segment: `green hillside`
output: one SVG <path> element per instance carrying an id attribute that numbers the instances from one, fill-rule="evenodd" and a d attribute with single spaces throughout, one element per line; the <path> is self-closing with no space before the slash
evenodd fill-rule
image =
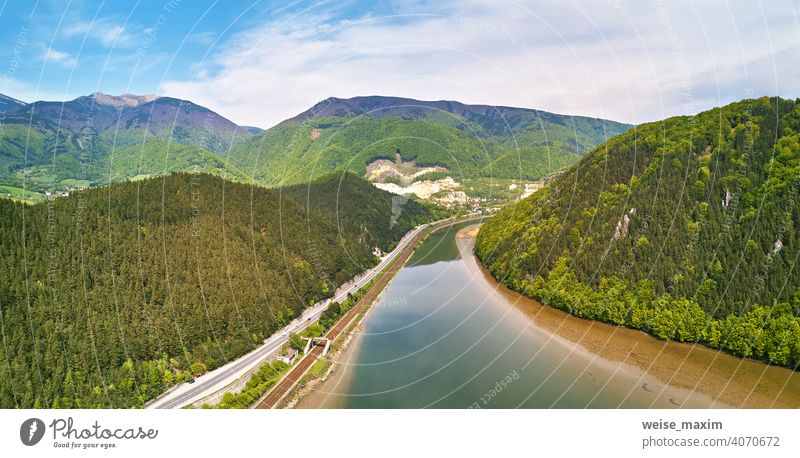
<path id="1" fill-rule="evenodd" d="M 112 150 L 97 167 L 96 175 L 100 184 L 109 184 L 127 179 L 168 174 L 174 172 L 209 173 L 230 180 L 242 182 L 248 182 L 252 181 L 248 175 L 234 166 L 228 164 L 219 156 L 203 148 L 164 141 L 152 140 L 140 145 L 136 145 L 117 147 Z"/>
<path id="2" fill-rule="evenodd" d="M 151 137 L 138 143 L 110 143 L 101 138 L 92 138 L 90 142 L 81 137 L 62 130 L 57 133 L 49 130 L 12 124 L 3 127 L 3 134 L 0 139 L 0 180 L 9 186 L 22 187 L 37 192 L 66 190 L 70 187 L 84 187 L 104 185 L 128 179 L 168 174 L 174 172 L 211 173 L 227 179 L 244 182 L 252 181 L 248 175 L 234 166 L 226 163 L 220 156 L 200 147 L 185 145 L 175 141 L 161 140 Z"/>
<path id="3" fill-rule="evenodd" d="M 211 369 L 248 352 L 315 301 L 330 296 L 335 287 L 376 262 L 371 246 L 349 231 L 340 231 L 330 212 L 309 208 L 281 191 L 230 182 L 210 175 L 173 174 L 165 177 L 117 183 L 35 205 L 0 199 L 0 324 L 4 338 L 0 360 L 11 362 L 0 371 L 0 407 L 137 407 L 191 373 Z M 391 197 L 348 176 L 339 197 L 349 205 L 339 206 L 335 214 L 355 227 L 389 227 L 391 208 L 382 204 L 366 215 L 359 210 Z M 398 226 L 405 227 L 425 218 L 426 211 L 410 201 L 398 216 Z M 396 242 L 397 232 L 370 230 L 371 241 L 386 248 Z M 310 196 L 328 196 L 330 181 L 307 187 Z"/>
<path id="4" fill-rule="evenodd" d="M 63 102 L 36 102 L 28 104 L 0 95 L 0 101 L 10 102 L 11 111 L 4 113 L 0 130 L 0 186 L 23 189 L 37 193 L 52 192 L 99 185 L 149 175 L 161 175 L 175 171 L 214 173 L 226 178 L 242 181 L 251 180 L 244 172 L 226 164 L 223 158 L 235 139 L 250 138 L 251 133 L 210 110 L 187 101 L 168 97 L 124 95 L 117 96 L 96 93 Z"/>
<path id="5" fill-rule="evenodd" d="M 503 210 L 482 227 L 474 250 L 496 278 L 518 291 L 576 315 L 644 330 L 659 337 L 699 343 L 793 368 L 800 364 L 800 274 L 796 266 L 800 209 L 797 196 L 800 167 L 800 101 L 765 98 L 746 100 L 692 116 L 677 117 L 640 126 L 603 144 L 539 192 L 515 206 Z"/>
<path id="6" fill-rule="evenodd" d="M 561 149 L 555 147 L 541 146 L 512 149 L 493 160 L 490 164 L 484 166 L 481 171 L 483 176 L 492 177 L 516 178 L 532 180 L 540 180 L 567 168 L 575 163 L 581 158 L 577 155 L 565 152 Z"/>
<path id="7" fill-rule="evenodd" d="M 76 144 L 74 135 L 64 130 L 55 130 L 34 124 L 29 126 L 21 124 L 3 124 L 0 130 L 0 176 L 4 185 L 16 185 L 21 184 L 20 173 L 27 167 L 42 165 L 52 165 L 53 160 L 65 160 L 61 157 L 68 157 L 77 158 L 81 151 Z"/>
<path id="8" fill-rule="evenodd" d="M 169 143 L 201 148 L 221 156 L 226 154 L 237 137 L 217 133 L 203 127 L 183 124 L 176 125 L 170 129 L 154 130 L 147 125 L 145 120 L 139 120 L 139 123 L 125 129 L 109 130 L 103 133 L 100 138 L 107 145 L 114 145 L 118 147 L 131 146 L 139 146 L 150 143 Z M 250 135 L 242 129 L 240 137 L 249 139 Z"/>
<path id="9" fill-rule="evenodd" d="M 377 246 L 384 251 L 390 251 L 404 234 L 416 226 L 430 219 L 430 214 L 427 209 L 414 201 L 400 196 L 394 196 L 386 192 L 377 192 L 373 185 L 351 173 L 344 172 L 326 175 L 309 183 L 285 187 L 279 190 L 285 196 L 291 197 L 306 207 L 310 214 L 318 214 L 335 223 L 339 232 L 347 238 L 354 238 L 363 244 L 373 247 Z"/>
<path id="10" fill-rule="evenodd" d="M 255 178 L 270 183 L 300 183 L 328 173 L 333 170 L 346 170 L 363 176 L 368 163 L 375 159 L 393 159 L 398 151 L 404 161 L 415 160 L 418 165 L 441 165 L 451 170 L 457 175 L 462 174 L 472 176 L 478 174 L 481 167 L 491 161 L 499 152 L 493 143 L 482 144 L 459 130 L 422 121 L 411 121 L 400 118 L 346 118 L 330 117 L 300 125 L 285 125 L 270 129 L 248 141 L 231 152 L 230 160 Z M 312 138 L 318 133 L 318 138 Z"/>
<path id="11" fill-rule="evenodd" d="M 530 148 L 510 148 L 502 145 L 496 136 L 478 136 L 470 132 L 424 120 L 410 120 L 398 117 L 330 117 L 306 121 L 302 124 L 282 124 L 235 145 L 229 157 L 231 162 L 260 181 L 272 184 L 291 184 L 304 182 L 334 170 L 345 170 L 363 176 L 369 163 L 377 159 L 394 159 L 397 152 L 404 161 L 414 160 L 418 166 L 445 166 L 453 177 L 481 177 L 539 179 L 577 161 L 580 156 L 573 150 L 558 146 Z"/>
<path id="12" fill-rule="evenodd" d="M 347 99 L 327 98 L 303 113 L 234 146 L 229 160 L 256 178 L 271 183 L 289 184 L 303 182 L 332 170 L 347 170 L 362 176 L 367 165 L 377 159 L 394 159 L 397 152 L 404 161 L 415 160 L 419 166 L 443 166 L 449 170 L 435 176 L 451 176 L 457 179 L 472 178 L 489 178 L 539 180 L 576 162 L 584 154 L 607 139 L 624 132 L 633 126 L 608 120 L 557 114 L 531 109 L 482 105 L 469 105 L 453 101 L 423 101 L 398 97 L 364 96 Z"/>

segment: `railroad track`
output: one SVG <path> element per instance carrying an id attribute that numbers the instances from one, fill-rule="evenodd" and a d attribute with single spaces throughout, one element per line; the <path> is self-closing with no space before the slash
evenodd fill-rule
<path id="1" fill-rule="evenodd" d="M 354 318 L 378 296 L 386 285 L 403 266 L 414 252 L 417 245 L 431 233 L 449 226 L 483 218 L 481 217 L 472 217 L 461 220 L 451 221 L 427 228 L 420 232 L 398 255 L 367 293 L 325 334 L 325 338 L 333 340 L 337 337 L 347 328 Z M 264 399 L 260 401 L 256 408 L 261 409 L 267 409 L 275 407 L 298 382 L 305 373 L 316 361 L 323 351 L 322 347 L 315 346 L 301 360 L 277 385 L 273 387 Z"/>

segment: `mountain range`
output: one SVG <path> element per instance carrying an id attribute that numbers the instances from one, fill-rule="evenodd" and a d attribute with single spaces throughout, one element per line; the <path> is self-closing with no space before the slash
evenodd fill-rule
<path id="1" fill-rule="evenodd" d="M 423 101 L 393 97 L 370 96 L 348 99 L 328 98 L 300 114 L 266 130 L 248 126 L 240 126 L 213 111 L 186 100 L 160 96 L 123 94 L 119 96 L 96 93 L 65 102 L 38 101 L 28 104 L 2 95 L 3 127 L 0 137 L 0 192 L 24 198 L 26 193 L 82 188 L 179 171 L 213 173 L 231 179 L 268 185 L 302 183 L 338 169 L 366 176 L 369 165 L 383 159 L 401 178 L 406 171 L 411 181 L 449 176 L 459 179 L 484 177 L 536 180 L 544 178 L 579 160 L 580 156 L 605 139 L 630 129 L 629 125 L 599 119 L 554 114 L 531 109 L 469 105 L 451 101 Z"/>
<path id="2" fill-rule="evenodd" d="M 409 120 L 425 120 L 471 132 L 482 137 L 493 136 L 499 138 L 502 143 L 525 142 L 525 137 L 532 136 L 538 138 L 542 145 L 546 144 L 543 136 L 548 129 L 565 128 L 573 130 L 575 138 L 568 141 L 572 146 L 572 153 L 583 154 L 606 139 L 630 128 L 631 126 L 606 120 L 579 116 L 566 116 L 533 109 L 483 105 L 469 105 L 454 101 L 424 101 L 399 97 L 363 96 L 346 99 L 331 97 L 320 102 L 308 110 L 282 123 L 283 124 L 300 124 L 330 117 L 342 117 L 365 116 L 376 118 L 393 117 Z"/>

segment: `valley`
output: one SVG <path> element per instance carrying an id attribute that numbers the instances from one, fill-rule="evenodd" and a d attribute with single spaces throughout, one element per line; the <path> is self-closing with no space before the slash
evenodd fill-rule
<path id="1" fill-rule="evenodd" d="M 473 212 L 489 216 L 483 226 L 433 233 L 391 283 L 363 322 L 364 330 L 338 358 L 330 380 L 305 391 L 299 407 L 521 407 L 797 407 L 796 371 L 800 361 L 799 278 L 795 263 L 798 105 L 778 98 L 746 100 L 698 114 L 636 126 L 522 109 L 380 97 L 332 98 L 268 130 L 241 127 L 191 102 L 156 96 L 94 94 L 72 101 L 27 104 L 4 99 L 12 114 L 3 123 L 0 202 L 2 326 L 11 343 L 0 349 L 0 358 L 16 362 L 1 373 L 0 403 L 5 407 L 141 407 L 175 385 L 181 386 L 153 406 L 174 407 L 199 402 L 247 374 L 253 379 L 214 403 L 215 407 L 249 407 L 293 368 L 270 362 L 297 331 L 310 338 L 331 327 L 364 293 L 348 283 L 374 266 L 423 223 Z M 484 401 L 474 380 L 486 381 L 510 373 L 509 389 Z M 466 352 L 457 355 L 431 343 L 444 339 Z M 318 376 L 331 363 L 322 357 L 310 372 Z M 395 298 L 403 306 L 383 308 Z"/>
<path id="2" fill-rule="evenodd" d="M 302 452 L 349 458 L 379 454 L 393 457 L 596 456 L 799 456 L 800 408 L 800 22 L 796 2 L 491 1 L 37 1 L 0 1 L 0 233 L 0 415 L 3 456 L 46 457 L 68 451 L 113 450 L 114 458 L 172 455 L 292 457 Z"/>

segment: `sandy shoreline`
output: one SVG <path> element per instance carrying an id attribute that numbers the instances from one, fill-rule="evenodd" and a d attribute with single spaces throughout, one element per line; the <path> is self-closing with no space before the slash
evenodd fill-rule
<path id="1" fill-rule="evenodd" d="M 629 397 L 641 399 L 643 404 L 658 407 L 678 406 L 687 407 L 767 407 L 800 408 L 800 374 L 785 368 L 768 365 L 757 361 L 742 359 L 698 345 L 659 340 L 643 332 L 574 317 L 519 294 L 496 282 L 471 254 L 478 228 L 477 224 L 461 230 L 455 237 L 463 259 L 474 277 L 482 279 L 490 294 L 499 294 L 513 307 L 514 311 L 529 320 L 531 325 L 554 341 L 569 347 L 570 351 L 585 358 L 587 371 L 607 381 L 605 389 L 616 390 Z M 325 381 L 316 383 L 297 403 L 298 408 L 330 408 L 343 407 L 346 399 L 345 393 L 356 362 L 362 339 L 360 322 L 351 332 L 348 345 L 332 358 L 333 369 Z"/>

